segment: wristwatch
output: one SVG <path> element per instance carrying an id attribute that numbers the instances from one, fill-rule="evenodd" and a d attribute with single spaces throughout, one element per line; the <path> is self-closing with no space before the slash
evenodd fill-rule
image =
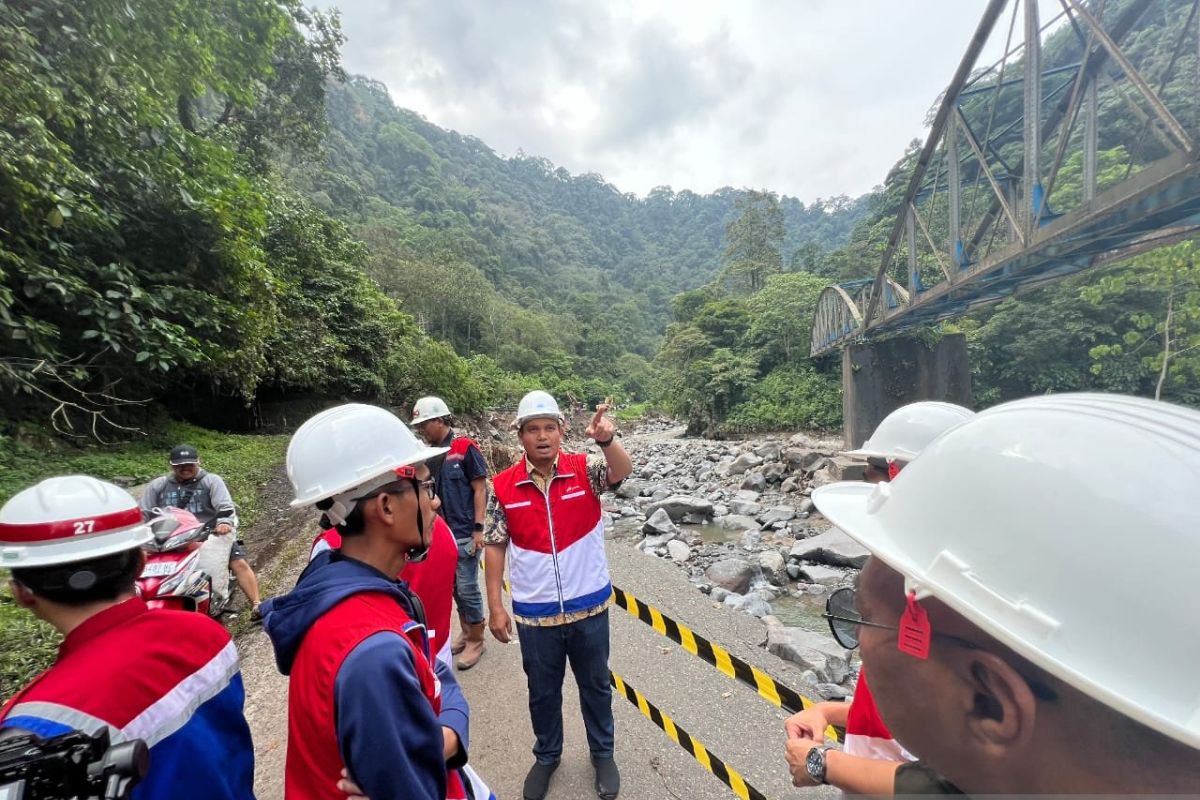
<path id="1" fill-rule="evenodd" d="M 828 745 L 824 745 L 811 748 L 808 753 L 806 758 L 805 767 L 808 776 L 814 781 L 820 784 L 826 784 L 826 769 L 827 765 L 826 758 L 826 752 L 832 748 Z"/>
<path id="2" fill-rule="evenodd" d="M 484 524 L 477 521 L 474 525 L 473 530 L 476 532 L 483 532 L 485 528 Z"/>
<path id="3" fill-rule="evenodd" d="M 596 440 L 597 445 L 602 448 L 606 448 L 610 446 L 614 442 L 615 438 L 615 434 L 607 440 L 603 441 Z"/>

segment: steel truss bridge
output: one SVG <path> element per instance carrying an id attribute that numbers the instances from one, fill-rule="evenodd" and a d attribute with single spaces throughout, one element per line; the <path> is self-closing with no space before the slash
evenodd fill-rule
<path id="1" fill-rule="evenodd" d="M 1059 0 L 1061 12 L 1043 24 L 1036 0 L 990 0 L 968 49 L 938 107 L 874 276 L 827 287 L 820 296 L 813 324 L 812 356 L 822 355 L 871 336 L 891 334 L 951 318 L 1025 290 L 1196 234 L 1200 227 L 1200 157 L 1195 138 L 1200 122 L 1200 0 Z M 1171 39 L 1169 61 L 1136 69 L 1127 54 L 1149 19 L 1163 23 Z M 1002 58 L 987 67 L 975 68 L 982 50 L 1007 27 Z M 1180 61 L 1189 61 L 1188 92 L 1163 95 L 1170 81 L 1180 83 Z M 1043 57 L 1057 65 L 1043 70 Z"/>

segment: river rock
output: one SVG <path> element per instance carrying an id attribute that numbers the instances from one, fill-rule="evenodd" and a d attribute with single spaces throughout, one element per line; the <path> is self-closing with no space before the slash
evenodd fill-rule
<path id="1" fill-rule="evenodd" d="M 798 509 L 798 513 L 803 514 L 811 514 L 815 509 L 815 505 L 811 498 L 807 497 L 800 501 Z"/>
<path id="2" fill-rule="evenodd" d="M 729 513 L 737 515 L 754 517 L 761 513 L 762 509 L 761 505 L 756 502 L 740 499 L 733 499 L 729 505 Z"/>
<path id="3" fill-rule="evenodd" d="M 713 601 L 718 602 L 723 602 L 726 597 L 731 594 L 728 590 L 718 586 L 710 586 L 709 594 Z"/>
<path id="4" fill-rule="evenodd" d="M 739 475 L 744 473 L 751 468 L 759 466 L 764 463 L 763 459 L 752 453 L 745 453 L 737 457 L 731 464 L 729 472 L 730 475 Z"/>
<path id="5" fill-rule="evenodd" d="M 762 532 L 755 527 L 754 529 L 744 531 L 741 538 L 741 546 L 744 550 L 753 551 L 759 548 L 762 542 Z"/>
<path id="6" fill-rule="evenodd" d="M 777 483 L 781 482 L 786 474 L 786 469 L 785 465 L 779 462 L 772 462 L 764 466 L 762 473 L 765 480 L 769 483 Z"/>
<path id="7" fill-rule="evenodd" d="M 753 449 L 754 454 L 765 461 L 775 461 L 779 459 L 782 445 L 778 442 L 766 442 Z"/>
<path id="8" fill-rule="evenodd" d="M 678 534 L 678 529 L 665 509 L 657 508 L 646 521 L 643 525 L 642 529 L 644 534 L 651 535 L 670 535 L 673 537 Z"/>
<path id="9" fill-rule="evenodd" d="M 759 528 L 758 522 L 752 517 L 735 514 L 732 514 L 718 519 L 717 524 L 722 528 L 729 530 L 741 530 Z"/>
<path id="10" fill-rule="evenodd" d="M 767 601 L 755 596 L 746 596 L 742 600 L 738 607 L 739 610 L 758 618 L 764 617 L 772 613 L 771 605 Z"/>
<path id="11" fill-rule="evenodd" d="M 785 523 L 796 517 L 796 512 L 794 508 L 790 506 L 781 505 L 772 507 L 758 517 L 759 522 L 765 526 L 772 526 L 776 523 Z"/>
<path id="12" fill-rule="evenodd" d="M 720 503 L 714 503 L 713 510 L 713 517 L 720 517 L 728 515 L 731 511 L 730 506 Z"/>
<path id="13" fill-rule="evenodd" d="M 646 486 L 643 482 L 636 480 L 630 480 L 626 479 L 616 491 L 617 496 L 626 499 L 634 499 L 640 496 Z"/>
<path id="14" fill-rule="evenodd" d="M 771 583 L 778 586 L 786 585 L 787 575 L 786 563 L 782 555 L 776 550 L 769 550 L 759 554 L 759 565 L 764 577 Z"/>
<path id="15" fill-rule="evenodd" d="M 802 574 L 802 569 L 798 564 L 788 563 L 786 567 L 787 576 L 792 580 L 798 580 Z"/>
<path id="16" fill-rule="evenodd" d="M 839 685 L 831 683 L 819 683 L 816 687 L 816 691 L 824 699 L 830 701 L 841 701 L 846 699 L 851 694 L 847 689 Z"/>
<path id="17" fill-rule="evenodd" d="M 671 558 L 677 563 L 686 563 L 692 556 L 691 549 L 684 543 L 676 538 L 667 543 L 668 552 Z"/>
<path id="18" fill-rule="evenodd" d="M 849 652 L 840 647 L 832 638 L 796 627 L 773 626 L 767 629 L 767 649 L 771 653 L 815 672 L 820 682 L 839 683 L 845 680 L 849 673 L 848 660 Z"/>
<path id="19" fill-rule="evenodd" d="M 649 535 L 643 538 L 641 542 L 636 546 L 644 552 L 652 553 L 663 547 L 676 538 L 676 533 L 667 533 L 669 534 Z"/>
<path id="20" fill-rule="evenodd" d="M 739 487 L 744 490 L 751 490 L 761 492 L 765 490 L 766 486 L 766 480 L 762 473 L 756 472 L 748 472 Z"/>
<path id="21" fill-rule="evenodd" d="M 794 492 L 801 487 L 801 482 L 797 477 L 793 476 L 783 480 L 780 487 L 780 491 L 786 494 Z"/>
<path id="22" fill-rule="evenodd" d="M 721 587 L 728 591 L 743 594 L 748 590 L 753 576 L 753 567 L 742 558 L 726 558 L 713 563 L 705 572 L 706 578 L 716 587 Z"/>
<path id="23" fill-rule="evenodd" d="M 672 496 L 670 490 L 666 489 L 656 489 L 650 496 L 651 504 L 662 503 Z"/>
<path id="24" fill-rule="evenodd" d="M 869 552 L 842 531 L 835 527 L 813 537 L 794 542 L 789 555 L 797 559 L 816 562 L 832 566 L 861 569 L 869 556 Z"/>
<path id="25" fill-rule="evenodd" d="M 840 584 L 849 582 L 850 578 L 843 571 L 820 565 L 807 565 L 801 568 L 801 577 L 809 583 L 820 584 L 826 586 L 836 586 Z"/>
<path id="26" fill-rule="evenodd" d="M 711 517 L 713 513 L 713 505 L 710 501 L 693 496 L 683 495 L 669 495 L 647 506 L 646 512 L 649 516 L 659 509 L 665 510 L 672 520 L 680 520 L 686 513 L 701 517 Z"/>

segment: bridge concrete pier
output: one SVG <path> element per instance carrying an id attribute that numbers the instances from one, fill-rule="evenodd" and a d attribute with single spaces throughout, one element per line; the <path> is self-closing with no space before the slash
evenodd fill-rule
<path id="1" fill-rule="evenodd" d="M 916 338 L 898 337 L 878 342 L 847 346 L 843 351 L 843 434 L 847 449 L 859 447 L 888 413 L 903 405 L 922 400 L 940 400 L 974 408 L 970 371 L 965 337 L 961 334 L 944 335 L 933 347 Z"/>

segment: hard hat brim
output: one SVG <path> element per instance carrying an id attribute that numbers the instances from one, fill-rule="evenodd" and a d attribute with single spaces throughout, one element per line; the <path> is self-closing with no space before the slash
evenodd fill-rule
<path id="1" fill-rule="evenodd" d="M 357 486 L 363 485 L 391 470 L 401 467 L 425 462 L 430 459 L 448 452 L 449 447 L 426 447 L 401 461 L 370 475 L 364 475 L 342 485 L 312 493 L 292 500 L 289 505 L 293 508 L 299 508 L 308 506 L 350 490 Z"/>
<path id="2" fill-rule="evenodd" d="M 90 561 L 122 552 L 139 548 L 153 539 L 153 532 L 148 524 L 141 523 L 122 529 L 106 531 L 85 536 L 40 543 L 0 544 L 0 568 L 32 568 L 54 566 Z M 88 548 L 84 554 L 80 552 L 82 546 Z"/>
<path id="3" fill-rule="evenodd" d="M 453 416 L 449 413 L 444 413 L 446 414 L 432 415 L 425 417 L 415 418 L 408 424 L 410 428 L 416 428 L 429 421 L 436 419 L 444 419 Z"/>
<path id="4" fill-rule="evenodd" d="M 855 450 L 843 451 L 842 455 L 853 458 L 864 460 L 871 457 L 888 459 L 889 460 L 910 460 L 914 457 L 910 454 L 903 454 L 867 448 L 860 448 Z"/>

